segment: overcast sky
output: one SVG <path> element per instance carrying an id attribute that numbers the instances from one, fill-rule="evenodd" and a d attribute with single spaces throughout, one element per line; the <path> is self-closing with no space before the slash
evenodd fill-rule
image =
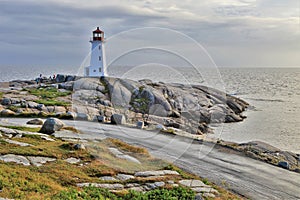
<path id="1" fill-rule="evenodd" d="M 32 0 L 0 0 L 0 66 L 79 66 L 90 50 L 89 39 L 93 30 L 98 26 L 105 31 L 107 39 L 120 32 L 136 28 L 151 27 L 156 27 L 172 29 L 190 37 L 199 43 L 206 49 L 218 66 L 249 67 L 279 66 L 283 67 L 300 66 L 300 0 L 179 0 L 170 0 L 166 1 L 158 0 L 91 0 L 87 1 L 73 0 L 46 0 L 40 1 Z M 129 38 L 130 43 L 135 43 L 135 38 Z"/>

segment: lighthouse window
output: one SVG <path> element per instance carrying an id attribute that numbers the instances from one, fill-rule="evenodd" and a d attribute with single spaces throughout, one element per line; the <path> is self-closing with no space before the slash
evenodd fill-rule
<path id="1" fill-rule="evenodd" d="M 101 68 L 99 68 L 99 72 L 101 72 Z"/>
<path id="2" fill-rule="evenodd" d="M 101 46 L 99 44 L 99 50 L 101 50 Z"/>
<path id="3" fill-rule="evenodd" d="M 101 61 L 101 56 L 99 56 L 99 61 Z"/>

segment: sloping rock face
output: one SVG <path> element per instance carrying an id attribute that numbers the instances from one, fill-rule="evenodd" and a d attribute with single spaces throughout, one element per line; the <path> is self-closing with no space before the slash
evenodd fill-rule
<path id="1" fill-rule="evenodd" d="M 208 124 L 210 123 L 235 122 L 240 121 L 244 118 L 241 114 L 246 108 L 248 104 L 241 100 L 225 93 L 208 87 L 196 85 L 171 84 L 161 83 L 154 83 L 149 80 L 134 81 L 125 79 L 111 78 L 105 78 L 102 80 L 107 86 L 111 102 L 114 107 L 120 107 L 136 113 L 142 113 L 146 122 L 149 123 L 153 123 L 162 124 L 166 126 L 182 129 L 195 134 L 200 134 L 209 132 Z"/>

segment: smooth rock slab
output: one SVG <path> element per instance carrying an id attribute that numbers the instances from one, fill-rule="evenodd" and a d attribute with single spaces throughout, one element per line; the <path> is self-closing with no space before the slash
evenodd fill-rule
<path id="1" fill-rule="evenodd" d="M 75 157 L 72 157 L 65 159 L 65 161 L 71 164 L 76 164 L 80 162 L 81 160 L 82 159 L 73 158 Z"/>
<path id="2" fill-rule="evenodd" d="M 202 182 L 203 181 L 197 180 L 180 180 L 178 183 L 184 186 L 189 187 L 211 187 L 207 185 Z"/>
<path id="3" fill-rule="evenodd" d="M 4 139 L 4 141 L 8 142 L 6 143 L 14 144 L 20 146 L 26 147 L 27 146 L 33 146 L 33 145 L 26 143 L 16 141 L 8 139 Z"/>
<path id="4" fill-rule="evenodd" d="M 54 139 L 50 138 L 47 136 L 41 136 L 41 138 L 47 141 L 52 141 L 50 142 L 56 141 Z"/>
<path id="5" fill-rule="evenodd" d="M 4 162 L 13 162 L 19 164 L 23 164 L 25 166 L 30 166 L 30 162 L 26 157 L 18 155 L 11 154 L 7 154 L 7 155 L 0 156 L 0 160 L 2 160 Z"/>
<path id="6" fill-rule="evenodd" d="M 151 189 L 156 189 L 156 188 L 165 186 L 165 183 L 163 182 L 156 182 L 152 183 L 148 183 L 147 186 L 148 187 Z"/>
<path id="7" fill-rule="evenodd" d="M 219 194 L 219 192 L 213 188 L 203 187 L 197 187 L 193 188 L 190 188 L 197 193 L 208 193 Z"/>
<path id="8" fill-rule="evenodd" d="M 132 190 L 138 192 L 143 192 L 144 190 L 144 188 L 140 186 L 136 187 L 127 188 L 129 189 L 127 190 Z"/>
<path id="9" fill-rule="evenodd" d="M 134 176 L 141 177 L 157 176 L 172 175 L 178 175 L 180 174 L 176 171 L 168 170 L 159 170 L 157 171 L 148 171 L 136 172 Z"/>
<path id="10" fill-rule="evenodd" d="M 117 157 L 122 159 L 126 159 L 125 160 L 139 164 L 141 164 L 141 162 L 135 158 L 131 156 L 123 154 L 124 155 L 118 155 Z"/>
<path id="11" fill-rule="evenodd" d="M 140 161 L 133 157 L 125 154 L 118 150 L 119 149 L 113 148 L 108 148 L 111 153 L 118 158 L 124 159 L 128 161 L 133 162 L 140 164 L 141 164 Z"/>
<path id="12" fill-rule="evenodd" d="M 131 180 L 129 179 L 133 179 L 136 178 L 132 175 L 124 174 L 119 174 L 115 177 L 118 179 L 122 181 Z"/>
<path id="13" fill-rule="evenodd" d="M 120 190 L 124 189 L 124 186 L 121 184 L 106 184 L 90 183 L 80 183 L 76 185 L 79 187 L 86 187 L 90 186 L 99 188 L 103 188 L 111 190 Z"/>
<path id="14" fill-rule="evenodd" d="M 104 176 L 99 178 L 102 180 L 105 181 L 117 181 L 117 179 L 111 176 Z"/>
<path id="15" fill-rule="evenodd" d="M 56 160 L 55 158 L 46 157 L 34 156 L 27 156 L 28 160 L 30 160 L 30 161 L 33 165 L 38 167 L 43 165 L 44 164 L 48 162 L 52 162 Z"/>
<path id="16" fill-rule="evenodd" d="M 208 198 L 215 198 L 215 195 L 211 193 L 205 193 L 201 196 Z"/>

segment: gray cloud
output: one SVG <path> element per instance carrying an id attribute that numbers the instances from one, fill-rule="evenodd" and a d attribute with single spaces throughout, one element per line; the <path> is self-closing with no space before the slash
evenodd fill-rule
<path id="1" fill-rule="evenodd" d="M 100 26 L 106 33 L 107 37 L 132 28 L 154 26 L 170 28 L 186 34 L 204 45 L 210 52 L 218 63 L 223 66 L 244 66 L 265 65 L 270 66 L 279 64 L 287 66 L 300 64 L 297 52 L 299 53 L 299 2 L 295 0 L 282 1 L 276 0 L 229 0 L 225 2 L 218 0 L 204 0 L 200 3 L 196 0 L 181 1 L 171 0 L 167 2 L 156 0 L 138 1 L 134 0 L 122 1 L 114 0 L 107 2 L 92 1 L 88 3 L 79 0 L 71 1 L 62 1 L 50 0 L 41 2 L 31 1 L 10 0 L 0 2 L 0 65 L 20 65 L 24 66 L 31 65 L 59 65 L 78 66 L 88 53 L 90 47 L 88 42 L 91 32 L 96 26 Z M 248 58 L 255 54 L 261 54 L 261 58 L 254 61 Z M 132 43 L 136 40 L 131 38 Z"/>

